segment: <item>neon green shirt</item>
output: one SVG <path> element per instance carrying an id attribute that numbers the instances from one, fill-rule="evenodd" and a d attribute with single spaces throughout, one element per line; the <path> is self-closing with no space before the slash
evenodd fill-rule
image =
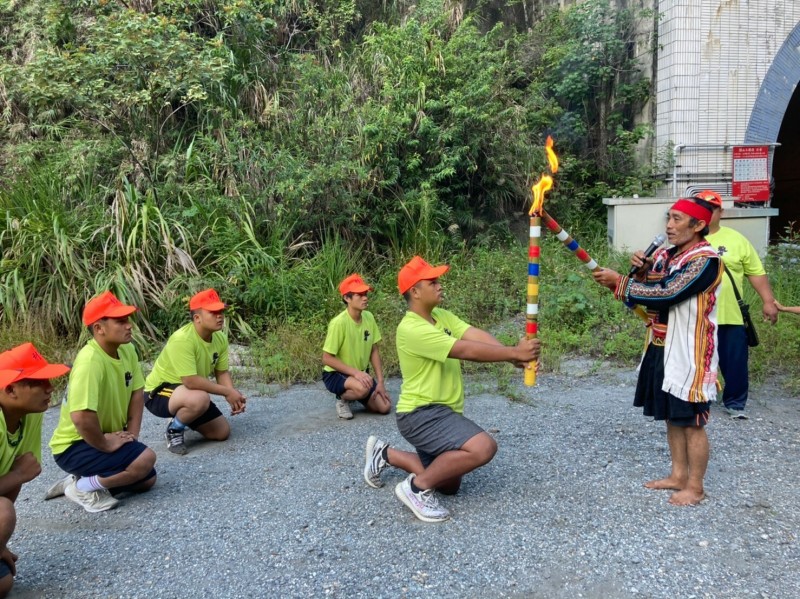
<path id="1" fill-rule="evenodd" d="M 143 388 L 144 380 L 136 349 L 130 343 L 122 345 L 118 348 L 118 359 L 111 358 L 92 338 L 79 352 L 70 373 L 67 393 L 67 397 L 61 405 L 59 421 L 50 441 L 50 445 L 53 455 L 60 455 L 74 443 L 82 439 L 71 419 L 71 412 L 76 411 L 88 410 L 96 412 L 102 433 L 123 431 L 128 421 L 128 411 L 132 393 Z"/>
<path id="2" fill-rule="evenodd" d="M 229 345 L 227 337 L 223 331 L 217 331 L 213 333 L 211 342 L 204 341 L 196 331 L 194 324 L 190 322 L 173 333 L 154 364 L 152 372 L 148 376 L 145 382 L 145 390 L 149 392 L 163 383 L 181 384 L 183 377 L 194 376 L 210 377 L 218 372 L 227 371 L 229 367 L 228 362 L 228 351 Z"/>
<path id="3" fill-rule="evenodd" d="M 717 251 L 722 258 L 726 268 L 734 277 L 740 296 L 744 296 L 744 277 L 765 275 L 766 273 L 756 250 L 743 234 L 728 227 L 721 227 L 716 233 L 707 235 L 706 239 Z M 719 325 L 743 325 L 743 319 L 728 275 L 723 273 L 721 283 L 717 293 L 717 320 Z"/>
<path id="4" fill-rule="evenodd" d="M 0 409 L 0 476 L 6 475 L 11 469 L 16 458 L 31 451 L 41 465 L 41 437 L 43 413 L 34 413 L 23 415 L 16 433 L 9 438 L 4 413 Z M 18 442 L 17 446 L 13 446 L 12 442 Z"/>
<path id="5" fill-rule="evenodd" d="M 450 312 L 440 308 L 433 308 L 432 316 L 436 322 L 432 324 L 414 312 L 407 312 L 398 326 L 396 336 L 397 351 L 403 380 L 396 410 L 399 413 L 409 413 L 420 407 L 432 404 L 444 404 L 458 413 L 463 413 L 464 395 L 460 361 L 447 357 L 455 343 L 471 326 Z"/>
<path id="6" fill-rule="evenodd" d="M 360 323 L 356 323 L 346 309 L 329 322 L 327 334 L 323 347 L 323 351 L 336 357 L 349 366 L 365 371 L 368 366 L 373 345 L 381 341 L 382 337 L 374 317 L 370 311 L 362 311 Z M 324 366 L 324 370 L 330 372 L 336 371 L 332 367 Z"/>

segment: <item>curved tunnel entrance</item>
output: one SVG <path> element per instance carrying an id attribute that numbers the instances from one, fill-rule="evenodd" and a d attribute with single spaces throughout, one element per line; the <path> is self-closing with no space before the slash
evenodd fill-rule
<path id="1" fill-rule="evenodd" d="M 775 184 L 771 205 L 779 210 L 779 215 L 771 218 L 770 229 L 771 242 L 785 238 L 790 230 L 795 236 L 800 235 L 800 86 L 794 91 L 783 118 L 777 140 L 781 145 L 775 149 L 772 172 Z"/>

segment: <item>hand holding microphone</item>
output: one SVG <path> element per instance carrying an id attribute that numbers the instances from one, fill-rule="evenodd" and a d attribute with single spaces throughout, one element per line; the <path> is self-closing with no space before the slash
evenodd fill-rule
<path id="1" fill-rule="evenodd" d="M 653 240 L 652 242 L 644 252 L 637 252 L 632 256 L 631 261 L 632 265 L 628 276 L 634 276 L 646 263 L 647 259 L 651 257 L 660 246 L 664 244 L 666 238 L 664 234 L 658 234 Z"/>

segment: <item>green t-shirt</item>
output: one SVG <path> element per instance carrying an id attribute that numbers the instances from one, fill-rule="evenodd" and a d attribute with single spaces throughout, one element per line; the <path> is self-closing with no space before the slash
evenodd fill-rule
<path id="1" fill-rule="evenodd" d="M 435 321 L 435 326 L 414 312 L 407 312 L 398 326 L 396 336 L 397 351 L 403 380 L 396 410 L 399 413 L 409 413 L 420 407 L 431 404 L 445 404 L 458 413 L 463 413 L 464 401 L 463 384 L 459 359 L 447 358 L 455 342 L 461 338 L 471 326 L 450 312 L 439 308 L 433 308 L 432 315 Z"/>
<path id="2" fill-rule="evenodd" d="M 190 322 L 173 333 L 154 364 L 152 372 L 148 376 L 145 382 L 145 390 L 149 392 L 163 383 L 181 384 L 183 377 L 198 376 L 207 378 L 219 372 L 228 371 L 228 339 L 224 332 L 220 331 L 213 332 L 211 342 L 204 341 L 196 331 L 194 324 Z"/>
<path id="3" fill-rule="evenodd" d="M 346 309 L 330 321 L 325 341 L 323 351 L 336 357 L 349 366 L 365 371 L 368 366 L 373 345 L 381 341 L 382 337 L 374 316 L 368 311 L 362 311 L 360 323 L 356 323 Z M 325 365 L 324 370 L 330 372 L 336 371 L 335 369 Z"/>
<path id="4" fill-rule="evenodd" d="M 41 465 L 41 437 L 43 413 L 33 413 L 24 415 L 15 434 L 8 436 L 6 422 L 2 410 L 0 410 L 0 476 L 6 475 L 11 469 L 16 458 L 31 451 Z M 11 444 L 17 442 L 16 446 Z"/>
<path id="5" fill-rule="evenodd" d="M 70 373 L 66 399 L 61 404 L 59 421 L 50 441 L 50 445 L 53 455 L 60 455 L 74 443 L 82 439 L 71 419 L 71 412 L 87 410 L 96 412 L 102 433 L 118 432 L 124 429 L 128 421 L 128 411 L 132 394 L 144 387 L 144 379 L 136 350 L 131 343 L 121 345 L 118 349 L 118 359 L 111 358 L 92 338 L 79 352 Z"/>
<path id="6" fill-rule="evenodd" d="M 706 239 L 720 255 L 727 269 L 733 276 L 740 294 L 744 295 L 744 277 L 763 275 L 767 274 L 755 249 L 744 235 L 728 227 L 721 227 L 716 233 L 707 235 Z M 728 274 L 723 273 L 720 287 L 717 292 L 717 321 L 719 325 L 742 325 L 743 321 Z"/>

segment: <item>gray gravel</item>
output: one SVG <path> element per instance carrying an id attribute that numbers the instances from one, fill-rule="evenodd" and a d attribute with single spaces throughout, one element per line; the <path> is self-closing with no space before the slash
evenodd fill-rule
<path id="1" fill-rule="evenodd" d="M 386 487 L 370 489 L 362 479 L 363 447 L 369 433 L 407 449 L 393 419 L 357 412 L 354 421 L 337 421 L 332 400 L 321 385 L 299 386 L 251 397 L 247 413 L 233 419 L 233 437 L 224 444 L 205 443 L 189 432 L 190 454 L 182 458 L 167 453 L 162 437 L 164 422 L 146 413 L 142 440 L 157 450 L 159 481 L 151 493 L 126 497 L 118 510 L 90 515 L 64 498 L 43 502 L 44 491 L 61 473 L 47 455 L 40 478 L 24 486 L 18 502 L 18 526 L 10 547 L 20 555 L 14 597 L 323 597 L 777 597 L 796 597 L 800 588 L 797 485 L 800 441 L 798 401 L 767 385 L 753 391 L 750 421 L 730 421 L 715 407 L 709 432 L 713 452 L 706 482 L 709 499 L 696 509 L 668 506 L 668 492 L 647 491 L 641 482 L 667 473 L 668 457 L 663 423 L 648 422 L 631 405 L 636 375 L 630 370 L 592 369 L 588 363 L 576 361 L 561 368 L 571 375 L 541 373 L 536 389 L 520 389 L 521 402 L 497 396 L 492 381 L 469 380 L 466 414 L 496 435 L 500 450 L 492 463 L 467 477 L 459 495 L 441 499 L 454 515 L 446 524 L 422 524 L 394 497 L 393 486 L 403 478 L 398 470 L 385 472 Z M 45 417 L 45 439 L 49 439 L 58 415 L 53 409 Z M 388 389 L 396 398 L 400 381 L 391 380 Z"/>

